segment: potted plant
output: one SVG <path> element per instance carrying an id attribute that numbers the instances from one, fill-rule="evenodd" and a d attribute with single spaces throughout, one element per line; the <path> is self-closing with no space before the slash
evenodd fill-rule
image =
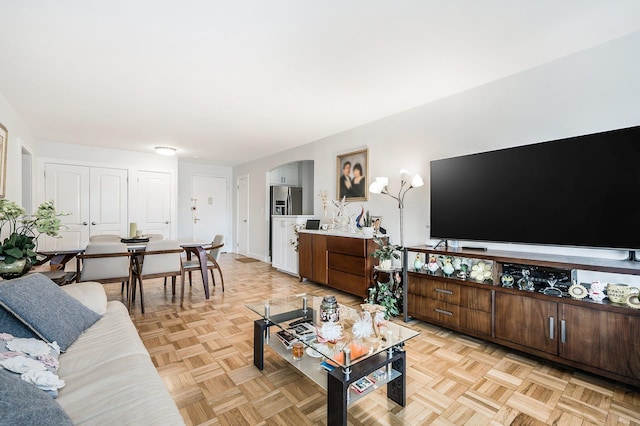
<path id="1" fill-rule="evenodd" d="M 374 233 L 374 228 L 372 219 L 369 211 L 367 210 L 363 217 L 362 228 L 364 235 L 368 237 L 373 237 Z"/>
<path id="2" fill-rule="evenodd" d="M 37 239 L 42 233 L 54 237 L 58 235 L 61 224 L 59 217 L 63 214 L 56 211 L 52 200 L 41 204 L 34 215 L 30 219 L 26 216 L 24 208 L 6 199 L 0 199 L 0 232 L 5 231 L 9 233 L 0 246 L 0 277 L 7 279 L 13 278 L 27 273 L 36 261 L 36 253 Z"/>
<path id="3" fill-rule="evenodd" d="M 372 256 L 379 259 L 379 268 L 386 270 L 390 270 L 391 268 L 392 259 L 400 259 L 399 251 L 401 247 L 397 245 L 389 244 L 387 240 L 377 237 L 372 240 L 379 246 L 371 255 Z"/>

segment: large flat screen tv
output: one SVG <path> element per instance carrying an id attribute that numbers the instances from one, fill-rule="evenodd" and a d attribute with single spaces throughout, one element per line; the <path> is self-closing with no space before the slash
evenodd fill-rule
<path id="1" fill-rule="evenodd" d="M 430 212 L 431 238 L 436 239 L 515 243 L 635 250 L 640 248 L 640 211 L 635 206 L 640 198 L 640 126 L 468 155 L 431 161 L 430 184 Z"/>

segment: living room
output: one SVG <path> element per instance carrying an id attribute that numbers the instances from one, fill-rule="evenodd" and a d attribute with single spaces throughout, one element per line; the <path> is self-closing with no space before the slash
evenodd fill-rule
<path id="1" fill-rule="evenodd" d="M 259 155 L 247 149 L 247 155 L 225 163 L 218 162 L 230 144 L 226 141 L 205 143 L 208 159 L 180 154 L 180 140 L 175 141 L 179 157 L 161 157 L 151 151 L 153 144 L 147 139 L 148 150 L 128 150 L 116 146 L 136 136 L 121 135 L 122 140 L 99 147 L 74 143 L 58 136 L 58 127 L 46 134 L 42 111 L 27 111 L 24 104 L 39 103 L 45 109 L 57 109 L 57 105 L 47 103 L 46 95 L 32 99 L 17 92 L 12 78 L 20 70 L 4 67 L 5 61 L 19 62 L 19 57 L 2 55 L 0 71 L 0 121 L 8 130 L 5 197 L 18 203 L 36 205 L 45 200 L 44 163 L 62 160 L 75 164 L 125 168 L 131 177 L 148 170 L 168 173 L 171 178 L 170 190 L 172 201 L 168 233 L 175 238 L 191 236 L 191 176 L 199 174 L 224 178 L 228 185 L 226 197 L 228 251 L 235 253 L 238 242 L 238 194 L 235 189 L 239 179 L 248 178 L 248 223 L 250 233 L 240 254 L 265 262 L 269 262 L 268 173 L 283 164 L 307 160 L 314 161 L 314 194 L 327 189 L 331 199 L 336 199 L 336 156 L 359 150 L 368 149 L 367 183 L 379 176 L 389 176 L 391 189 L 398 184 L 400 168 L 419 174 L 425 179 L 425 185 L 408 193 L 404 213 L 404 241 L 407 246 L 438 243 L 430 238 L 429 219 L 429 162 L 433 160 L 639 125 L 640 87 L 636 81 L 640 71 L 640 61 L 635 53 L 640 49 L 640 33 L 636 23 L 629 23 L 621 17 L 585 20 L 589 25 L 571 27 L 571 14 L 565 12 L 566 28 L 556 22 L 526 41 L 547 46 L 566 42 L 568 47 L 544 54 L 534 48 L 539 57 L 530 56 L 518 63 L 502 62 L 502 58 L 527 54 L 527 46 L 496 51 L 492 60 L 465 63 L 469 68 L 459 69 L 453 61 L 441 75 L 424 74 L 425 86 L 431 90 L 450 73 L 453 80 L 459 73 L 467 75 L 467 81 L 458 80 L 458 87 L 447 86 L 447 93 L 427 93 L 420 85 L 399 88 L 404 94 L 416 91 L 414 100 L 395 105 L 392 96 L 385 98 L 378 110 L 359 117 L 356 110 L 376 101 L 378 89 L 388 95 L 394 87 L 371 87 L 368 96 L 357 101 L 350 118 L 342 122 L 336 118 L 312 137 L 293 135 L 297 142 L 283 147 L 265 136 L 263 146 L 278 146 Z M 393 243 L 399 243 L 400 228 L 397 202 L 369 193 L 368 201 L 351 203 L 352 213 L 358 213 L 361 206 L 381 217 Z M 623 258 L 628 254 L 623 250 L 607 250 L 552 246 L 525 246 L 524 251 L 603 258 Z M 349 95 L 335 97 L 316 110 L 312 103 L 296 105 L 319 121 L 331 104 L 352 103 Z M 0 45 L 10 53 L 11 33 L 0 32 L 3 36 Z M 629 16 L 633 16 L 637 6 L 629 2 L 618 7 Z M 589 39 L 590 25 L 611 28 Z M 323 216 L 322 204 L 316 195 L 314 213 L 319 218 Z M 103 133 L 105 128 L 119 125 L 99 123 L 93 131 Z M 487 243 L 487 249 L 503 249 L 503 244 Z M 285 119 L 273 126 L 286 129 L 288 123 Z M 521 246 L 509 244 L 508 250 L 524 250 Z M 251 126 L 250 121 L 238 122 L 237 127 Z M 63 126 L 74 127 L 74 120 L 68 119 Z M 91 123 L 77 123 L 77 127 L 91 127 Z M 348 80 L 353 85 L 357 80 L 357 73 Z M 341 82 L 334 91 L 346 91 Z M 395 69 L 399 76 L 410 70 Z M 582 43 L 569 43 L 573 38 L 581 39 Z M 501 38 L 514 37 L 512 33 L 504 33 Z M 251 134 L 247 139 L 259 139 L 259 135 Z M 206 303 L 197 296 L 193 303 Z M 119 298 L 119 289 L 109 296 Z M 394 58 L 384 58 L 385 66 Z M 467 49 L 467 55 L 474 55 L 473 49 Z M 32 159 L 25 165 L 25 154 Z M 369 67 L 383 66 L 374 62 Z M 217 295 L 212 302 L 221 302 Z M 153 317 L 154 308 L 147 315 Z M 261 108 L 268 109 L 266 101 Z"/>

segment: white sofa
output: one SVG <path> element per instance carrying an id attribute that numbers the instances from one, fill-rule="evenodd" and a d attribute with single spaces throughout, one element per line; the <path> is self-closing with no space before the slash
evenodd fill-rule
<path id="1" fill-rule="evenodd" d="M 108 301 L 102 285 L 95 282 L 85 282 L 66 285 L 61 288 L 103 317 L 82 333 L 60 358 L 59 376 L 66 384 L 59 391 L 57 401 L 75 424 L 98 425 L 185 425 L 176 405 L 156 370 L 146 349 L 141 340 L 125 306 L 120 301 Z"/>

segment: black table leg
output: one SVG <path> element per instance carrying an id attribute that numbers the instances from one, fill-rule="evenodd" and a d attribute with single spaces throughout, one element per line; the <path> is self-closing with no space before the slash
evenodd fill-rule
<path id="1" fill-rule="evenodd" d="M 268 333 L 268 327 L 266 322 L 263 318 L 259 320 L 254 321 L 254 365 L 262 371 L 264 367 L 264 346 L 266 333 Z"/>
<path id="2" fill-rule="evenodd" d="M 402 351 L 399 353 L 400 357 L 392 362 L 392 368 L 397 371 L 402 373 L 400 376 L 387 383 L 387 397 L 395 402 L 399 405 L 404 407 L 406 403 L 406 352 Z"/>
<path id="3" fill-rule="evenodd" d="M 338 379 L 335 375 L 327 374 L 327 426 L 342 426 L 347 425 L 347 398 L 349 390 L 350 382 Z"/>

